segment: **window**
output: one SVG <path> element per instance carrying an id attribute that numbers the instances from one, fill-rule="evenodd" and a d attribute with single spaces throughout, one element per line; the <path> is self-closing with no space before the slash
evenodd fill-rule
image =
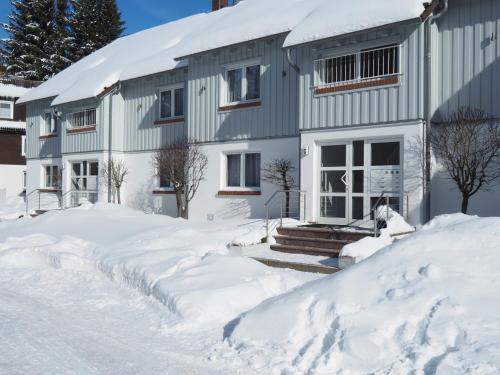
<path id="1" fill-rule="evenodd" d="M 391 45 L 374 49 L 363 50 L 357 53 L 317 60 L 315 63 L 315 86 L 325 86 L 351 83 L 391 76 L 396 75 L 400 73 L 400 45 Z"/>
<path id="2" fill-rule="evenodd" d="M 261 155 L 258 153 L 244 153 L 240 154 L 231 154 L 227 155 L 227 187 L 259 188 L 260 186 Z"/>
<path id="3" fill-rule="evenodd" d="M 56 115 L 51 112 L 46 112 L 44 115 L 44 128 L 43 130 L 44 134 L 53 134 L 57 133 L 59 125 L 59 119 Z"/>
<path id="4" fill-rule="evenodd" d="M 260 99 L 260 89 L 261 69 L 260 65 L 250 65 L 227 70 L 225 79 L 226 89 L 226 103 L 235 103 L 243 101 L 251 101 Z"/>
<path id="5" fill-rule="evenodd" d="M 371 148 L 371 153 L 372 163 L 371 161 L 372 166 L 400 166 L 400 142 L 387 142 L 385 143 L 372 143 Z"/>
<path id="6" fill-rule="evenodd" d="M 88 109 L 73 113 L 68 115 L 69 124 L 71 128 L 76 128 L 89 127 L 96 126 L 96 109 L 95 108 L 91 109 Z"/>
<path id="7" fill-rule="evenodd" d="M 184 116 L 184 87 L 178 87 L 176 88 L 170 88 L 161 90 L 159 95 L 160 99 L 159 104 L 159 115 L 160 119 L 164 119 L 179 118 Z"/>
<path id="8" fill-rule="evenodd" d="M 167 170 L 160 172 L 159 175 L 158 180 L 158 184 L 160 189 L 171 189 L 172 187 L 170 172 Z"/>
<path id="9" fill-rule="evenodd" d="M 22 136 L 21 145 L 21 155 L 24 156 L 26 155 L 26 136 Z"/>
<path id="10" fill-rule="evenodd" d="M 10 101 L 0 101 L 0 118 L 3 119 L 13 119 L 14 115 L 13 111 L 14 107 L 14 103 Z"/>
<path id="11" fill-rule="evenodd" d="M 45 166 L 45 187 L 48 188 L 58 188 L 60 179 L 59 172 L 59 167 L 54 165 L 50 165 L 52 166 Z"/>

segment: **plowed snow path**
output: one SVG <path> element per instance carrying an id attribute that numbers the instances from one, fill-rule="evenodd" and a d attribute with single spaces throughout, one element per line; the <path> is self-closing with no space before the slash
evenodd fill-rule
<path id="1" fill-rule="evenodd" d="M 238 374 L 237 365 L 221 367 L 221 363 L 214 363 L 207 360 L 209 349 L 219 336 L 204 333 L 197 336 L 172 336 L 163 320 L 167 312 L 164 306 L 132 290 L 120 287 L 103 277 L 54 269 L 0 269 L 0 374 L 122 374 Z"/>

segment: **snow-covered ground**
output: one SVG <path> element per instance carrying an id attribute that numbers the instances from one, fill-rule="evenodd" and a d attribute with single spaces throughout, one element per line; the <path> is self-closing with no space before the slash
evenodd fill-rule
<path id="1" fill-rule="evenodd" d="M 500 219 L 482 219 L 460 215 L 440 217 L 414 234 L 392 244 L 349 269 L 332 276 L 321 276 L 269 268 L 242 255 L 242 251 L 230 248 L 231 243 L 258 241 L 264 231 L 264 222 L 259 220 L 234 222 L 194 222 L 143 214 L 123 207 L 96 205 L 67 211 L 51 212 L 34 219 L 0 222 L 0 374 L 375 374 L 494 374 L 500 372 L 500 300 L 498 294 L 500 283 Z"/>
<path id="2" fill-rule="evenodd" d="M 24 215 L 26 210 L 26 206 L 23 197 L 7 197 L 5 201 L 0 206 L 0 222 L 6 220 L 14 220 L 19 218 L 19 217 Z"/>

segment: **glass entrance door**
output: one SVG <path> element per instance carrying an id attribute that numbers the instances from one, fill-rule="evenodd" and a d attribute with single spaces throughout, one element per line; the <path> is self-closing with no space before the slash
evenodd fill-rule
<path id="1" fill-rule="evenodd" d="M 348 144 L 338 144 L 334 145 L 321 146 L 320 165 L 320 183 L 319 206 L 320 222 L 328 224 L 344 225 L 348 223 L 349 217 L 348 211 L 349 207 L 349 150 L 350 148 Z"/>
<path id="2" fill-rule="evenodd" d="M 94 203 L 97 201 L 98 181 L 98 162 L 88 161 L 83 161 L 79 162 L 73 162 L 71 165 L 71 190 L 73 191 L 72 196 L 72 205 L 78 205 L 87 202 Z"/>

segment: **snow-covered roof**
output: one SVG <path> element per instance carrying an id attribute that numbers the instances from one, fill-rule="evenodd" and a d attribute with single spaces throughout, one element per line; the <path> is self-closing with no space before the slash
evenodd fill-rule
<path id="1" fill-rule="evenodd" d="M 28 88 L 27 88 L 11 84 L 0 83 L 0 97 L 5 97 L 18 98 L 24 95 L 32 89 Z"/>
<path id="2" fill-rule="evenodd" d="M 182 58 L 198 53 L 282 33 L 289 33 L 284 44 L 287 47 L 397 22 L 418 18 L 425 11 L 421 0 L 397 0 L 397 6 L 390 0 L 244 0 L 233 6 L 214 12 L 199 14 L 121 38 L 69 67 L 40 86 L 21 97 L 18 103 L 53 97 L 52 106 L 97 96 L 107 88 L 118 82 L 187 66 L 187 61 Z"/>
<path id="3" fill-rule="evenodd" d="M 0 130 L 25 130 L 26 128 L 26 123 L 24 122 L 16 121 L 12 121 L 0 120 Z"/>

